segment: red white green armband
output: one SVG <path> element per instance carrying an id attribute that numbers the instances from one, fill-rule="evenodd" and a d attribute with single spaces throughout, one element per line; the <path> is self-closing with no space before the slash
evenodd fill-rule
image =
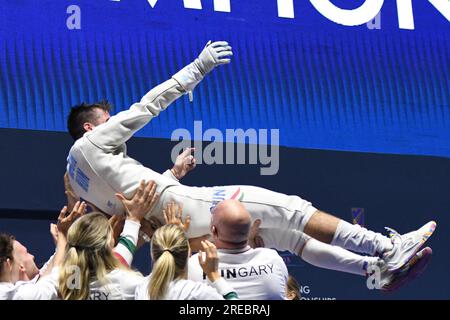
<path id="1" fill-rule="evenodd" d="M 139 234 L 140 224 L 136 222 L 126 219 L 123 230 L 121 234 L 117 245 L 114 250 L 115 255 L 124 266 L 130 267 L 132 263 L 135 252 Z"/>

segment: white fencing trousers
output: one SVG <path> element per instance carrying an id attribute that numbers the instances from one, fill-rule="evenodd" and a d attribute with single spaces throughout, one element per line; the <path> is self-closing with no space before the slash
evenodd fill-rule
<path id="1" fill-rule="evenodd" d="M 306 243 L 312 238 L 304 233 L 300 231 L 296 230 L 286 230 L 267 228 L 260 228 L 259 235 L 262 239 L 264 243 L 264 248 L 269 248 L 276 249 L 280 251 L 288 251 L 293 254 L 300 256 L 300 252 L 304 247 Z"/>
<path id="2" fill-rule="evenodd" d="M 199 237 L 210 233 L 211 209 L 223 200 L 232 199 L 239 200 L 249 212 L 253 220 L 257 219 L 261 219 L 261 229 L 267 228 L 283 230 L 295 230 L 302 231 L 312 215 L 317 211 L 309 202 L 304 200 L 297 196 L 291 196 L 258 187 L 250 186 L 238 186 L 198 187 L 192 187 L 180 185 L 175 186 L 170 186 L 162 192 L 160 200 L 153 210 L 150 212 L 149 216 L 156 216 L 163 221 L 162 210 L 169 202 L 175 202 L 183 205 L 183 219 L 187 215 L 191 215 L 191 223 L 187 234 L 189 238 Z"/>
<path id="3" fill-rule="evenodd" d="M 265 248 L 276 248 L 282 251 L 289 251 L 296 255 L 309 264 L 322 268 L 354 274 L 366 276 L 368 266 L 376 265 L 379 259 L 378 257 L 370 257 L 356 254 L 340 247 L 330 245 L 319 241 L 301 232 L 294 230 L 266 229 L 260 229 L 259 235 L 263 238 Z"/>

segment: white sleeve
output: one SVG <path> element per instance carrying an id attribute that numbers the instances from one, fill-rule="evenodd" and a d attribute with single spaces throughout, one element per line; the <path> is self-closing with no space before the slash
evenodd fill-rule
<path id="1" fill-rule="evenodd" d="M 220 278 L 214 282 L 209 285 L 204 283 L 196 282 L 192 282 L 195 284 L 195 288 L 192 290 L 190 299 L 195 300 L 230 300 L 237 299 L 237 295 L 233 288 L 222 278 Z"/>
<path id="2" fill-rule="evenodd" d="M 237 294 L 228 282 L 223 278 L 219 278 L 219 279 L 211 283 L 212 285 L 223 298 L 227 300 L 234 300 L 238 299 L 238 295 Z"/>
<path id="3" fill-rule="evenodd" d="M 198 261 L 198 253 L 189 258 L 188 263 L 188 279 L 192 281 L 199 282 L 203 282 L 207 281 L 210 286 L 215 288 L 218 293 L 225 299 L 228 300 L 237 299 L 238 297 L 236 293 L 229 283 L 223 278 L 221 278 L 213 283 L 208 280 L 204 279 L 204 273 Z"/>
<path id="4" fill-rule="evenodd" d="M 206 284 L 197 282 L 193 284 L 195 284 L 195 288 L 191 291 L 190 295 L 189 300 L 224 300 L 224 297 L 218 293 L 216 289 Z"/>
<path id="5" fill-rule="evenodd" d="M 20 286 L 13 297 L 13 300 L 53 300 L 58 299 L 58 290 L 57 290 L 59 275 L 59 267 L 54 267 L 51 274 L 41 278 L 38 282 L 34 283 L 26 283 Z"/>
<path id="6" fill-rule="evenodd" d="M 40 270 L 39 273 L 40 275 L 44 274 L 47 270 L 48 266 L 53 262 L 54 257 L 56 253 L 56 249 L 55 252 L 53 254 L 43 266 Z"/>
<path id="7" fill-rule="evenodd" d="M 119 238 L 118 244 L 114 249 L 114 253 L 121 263 L 128 267 L 131 266 L 136 249 L 139 234 L 140 226 L 142 226 L 138 223 L 127 219 L 125 222 L 123 230 Z"/>
<path id="8" fill-rule="evenodd" d="M 198 253 L 191 256 L 188 261 L 188 279 L 193 281 L 202 282 L 206 280 L 204 279 L 203 278 L 203 271 L 198 261 Z"/>
<path id="9" fill-rule="evenodd" d="M 178 182 L 180 181 L 174 176 L 172 171 L 169 169 L 165 171 L 162 175 Z"/>
<path id="10" fill-rule="evenodd" d="M 161 111 L 166 109 L 171 103 L 185 93 L 183 87 L 174 79 L 169 79 L 151 90 L 142 98 L 140 102 L 134 103 L 129 110 L 123 111 L 112 117 L 105 123 L 100 125 L 85 135 L 89 141 L 98 147 L 106 151 L 111 151 L 123 144 L 137 131 L 147 124 L 150 120 L 159 115 Z"/>

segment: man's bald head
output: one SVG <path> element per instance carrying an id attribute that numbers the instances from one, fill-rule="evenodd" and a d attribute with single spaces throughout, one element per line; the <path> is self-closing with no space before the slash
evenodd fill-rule
<path id="1" fill-rule="evenodd" d="M 246 244 L 249 235 L 251 224 L 251 218 L 249 213 L 242 204 L 242 203 L 236 200 L 224 200 L 217 205 L 212 211 L 211 230 L 215 239 L 230 245 L 238 245 L 238 246 Z"/>

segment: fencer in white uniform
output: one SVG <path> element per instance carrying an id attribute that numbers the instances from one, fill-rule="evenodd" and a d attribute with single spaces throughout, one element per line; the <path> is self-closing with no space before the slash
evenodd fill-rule
<path id="1" fill-rule="evenodd" d="M 169 169 L 161 175 L 128 156 L 125 143 L 140 129 L 178 98 L 192 91 L 206 75 L 217 66 L 230 62 L 231 49 L 226 42 L 215 42 L 206 46 L 197 59 L 177 73 L 170 79 L 152 89 L 138 102 L 132 105 L 129 110 L 123 111 L 112 117 L 107 121 L 94 127 L 77 140 L 69 152 L 67 168 L 72 186 L 77 195 L 109 214 L 123 214 L 124 210 L 115 193 L 122 193 L 129 198 L 138 187 L 141 180 L 154 180 L 158 185 L 158 191 L 161 195 L 159 202 L 146 217 L 154 216 L 163 221 L 162 210 L 169 202 L 183 203 L 183 215 L 191 215 L 192 221 L 188 234 L 189 239 L 209 234 L 210 210 L 222 200 L 231 199 L 240 200 L 251 214 L 253 220 L 262 219 L 261 228 L 266 229 L 265 233 L 274 232 L 270 237 L 282 234 L 284 230 L 294 230 L 303 232 L 310 219 L 318 210 L 309 202 L 296 195 L 288 195 L 253 186 L 190 187 L 180 184 Z M 340 220 L 332 240 L 332 244 L 346 249 L 371 255 L 383 255 L 391 272 L 397 271 L 409 261 L 433 232 L 436 224 L 431 222 L 414 232 L 390 238 Z M 277 241 L 280 248 L 287 249 L 292 252 L 298 252 L 298 246 L 293 247 L 299 240 L 282 237 Z M 412 241 L 414 245 L 407 245 Z"/>
<path id="2" fill-rule="evenodd" d="M 181 70 L 170 79 L 154 88 L 143 97 L 141 101 L 132 105 L 130 109 L 117 114 L 76 141 L 69 153 L 67 169 L 72 187 L 77 195 L 109 214 L 122 214 L 124 209 L 115 195 L 118 191 L 129 198 L 137 188 L 141 180 L 155 180 L 161 197 L 159 202 L 147 216 L 158 215 L 162 222 L 161 209 L 169 202 L 183 203 L 184 213 L 192 216 L 192 222 L 188 237 L 198 237 L 209 233 L 210 209 L 223 199 L 238 199 L 244 203 L 254 219 L 262 219 L 262 228 L 269 226 L 273 228 L 287 228 L 303 230 L 305 223 L 316 210 L 310 203 L 297 196 L 289 196 L 261 188 L 250 186 L 198 187 L 181 186 L 170 170 L 162 174 L 145 167 L 127 155 L 125 142 L 138 130 L 155 117 L 171 103 L 188 92 L 192 91 L 208 72 L 218 65 L 230 61 L 222 58 L 232 55 L 227 42 L 216 42 L 206 47 L 198 59 Z"/>

